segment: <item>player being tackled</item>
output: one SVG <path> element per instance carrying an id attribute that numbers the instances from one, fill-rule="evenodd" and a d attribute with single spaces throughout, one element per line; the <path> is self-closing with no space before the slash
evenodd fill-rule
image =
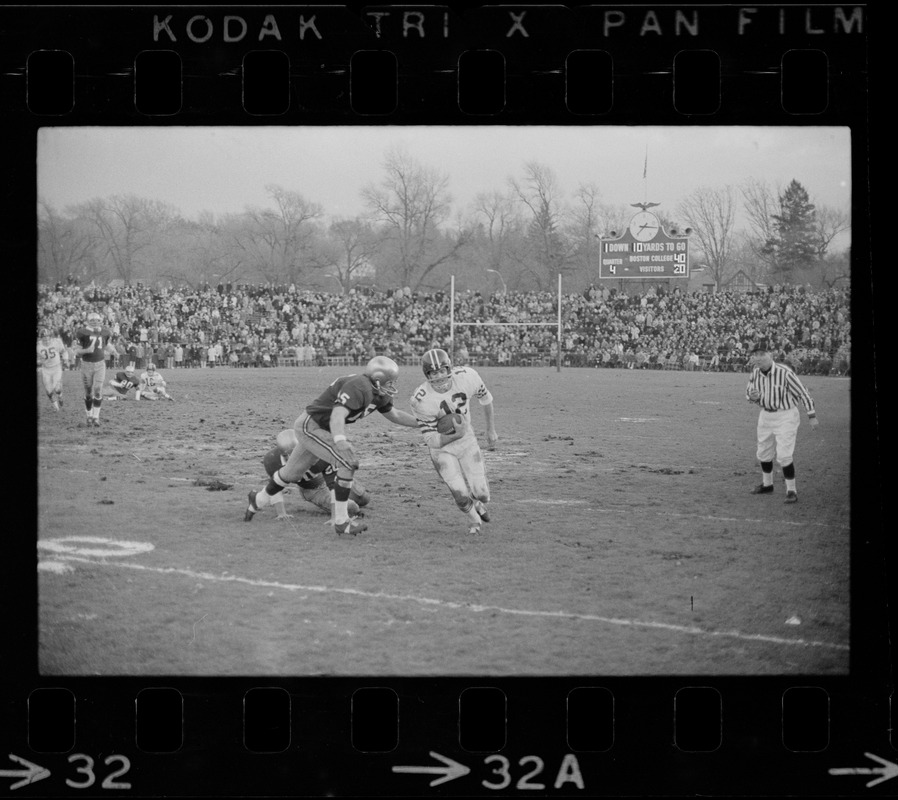
<path id="1" fill-rule="evenodd" d="M 433 465 L 450 492 L 456 505 L 468 517 L 469 533 L 481 533 L 481 523 L 490 520 L 487 506 L 490 501 L 490 492 L 482 453 L 470 423 L 470 408 L 476 398 L 486 417 L 488 447 L 493 450 L 498 437 L 494 426 L 493 397 L 476 371 L 469 367 L 454 367 L 447 352 L 441 349 L 431 349 L 422 355 L 422 367 L 426 379 L 411 397 L 410 404 L 430 453 Z"/>

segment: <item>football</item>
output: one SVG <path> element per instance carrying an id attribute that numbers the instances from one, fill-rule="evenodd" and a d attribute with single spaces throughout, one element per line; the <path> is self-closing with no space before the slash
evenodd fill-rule
<path id="1" fill-rule="evenodd" d="M 437 430 L 442 434 L 451 434 L 455 432 L 456 425 L 461 426 L 464 424 L 464 417 L 458 413 L 452 413 L 439 418 L 436 424 Z"/>

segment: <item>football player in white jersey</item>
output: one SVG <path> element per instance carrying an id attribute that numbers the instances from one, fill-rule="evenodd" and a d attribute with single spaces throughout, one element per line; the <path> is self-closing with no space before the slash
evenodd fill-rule
<path id="1" fill-rule="evenodd" d="M 37 343 L 37 353 L 43 387 L 55 410 L 59 411 L 63 404 L 62 391 L 62 366 L 61 355 L 66 348 L 60 337 L 52 333 L 49 328 L 43 327 L 39 331 Z"/>
<path id="2" fill-rule="evenodd" d="M 448 353 L 441 349 L 430 349 L 422 356 L 422 365 L 426 381 L 419 386 L 410 399 L 411 408 L 430 451 L 432 461 L 438 473 L 449 489 L 457 506 L 469 519 L 469 533 L 480 533 L 482 522 L 490 520 L 486 505 L 491 501 L 483 456 L 471 424 L 470 405 L 476 398 L 484 410 L 487 428 L 488 448 L 493 450 L 498 437 L 495 429 L 492 396 L 477 372 L 469 367 L 453 367 Z M 441 433 L 437 428 L 438 418 L 459 413 L 464 421 L 449 433 Z"/>
<path id="3" fill-rule="evenodd" d="M 170 401 L 174 399 L 168 392 L 166 386 L 166 382 L 157 371 L 155 363 L 149 363 L 145 371 L 140 376 L 138 388 L 135 394 L 135 400 L 152 400 L 165 399 Z"/>

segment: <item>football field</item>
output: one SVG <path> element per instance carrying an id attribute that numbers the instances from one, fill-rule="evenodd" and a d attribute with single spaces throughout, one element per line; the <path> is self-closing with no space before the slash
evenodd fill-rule
<path id="1" fill-rule="evenodd" d="M 373 501 L 364 511 L 369 530 L 355 538 L 336 538 L 325 514 L 288 489 L 289 521 L 278 521 L 270 507 L 244 523 L 247 492 L 265 484 L 261 458 L 320 389 L 350 368 L 199 369 L 161 370 L 176 402 L 105 402 L 99 430 L 86 427 L 79 372 L 64 373 L 65 408 L 57 414 L 38 390 L 38 607 L 40 671 L 52 675 L 523 675 L 720 675 L 847 674 L 849 661 L 850 381 L 842 378 L 802 377 L 818 407 L 820 426 L 812 431 L 803 414 L 795 455 L 799 503 L 786 507 L 780 469 L 772 497 L 749 494 L 759 475 L 754 453 L 757 409 L 744 401 L 745 374 L 579 369 L 479 368 L 493 394 L 499 445 L 484 453 L 492 491 L 491 520 L 475 538 L 434 470 L 420 434 L 371 415 L 348 429 Z M 407 410 L 407 399 L 423 378 L 418 367 L 403 367 L 397 406 Z M 484 445 L 484 413 L 474 404 L 471 418 Z"/>

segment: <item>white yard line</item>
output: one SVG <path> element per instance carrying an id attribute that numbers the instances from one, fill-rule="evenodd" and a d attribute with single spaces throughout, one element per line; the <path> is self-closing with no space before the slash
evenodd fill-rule
<path id="1" fill-rule="evenodd" d="M 801 647 L 818 647 L 834 650 L 849 651 L 849 646 L 844 644 L 731 631 L 714 631 L 691 626 L 677 625 L 659 622 L 605 617 L 591 614 L 581 614 L 569 612 L 516 609 L 408 595 L 374 592 L 342 587 L 291 584 L 245 578 L 231 574 L 216 574 L 180 568 L 160 568 L 125 562 L 99 560 L 67 555 L 56 555 L 53 560 L 69 560 L 100 566 L 115 567 L 164 574 L 173 574 L 201 580 L 239 583 L 255 587 L 293 591 L 341 594 L 372 599 L 382 599 L 408 602 L 451 609 L 467 610 L 479 613 L 485 611 L 525 617 L 579 620 L 623 627 L 658 629 L 678 633 L 710 637 L 717 637 Z"/>

